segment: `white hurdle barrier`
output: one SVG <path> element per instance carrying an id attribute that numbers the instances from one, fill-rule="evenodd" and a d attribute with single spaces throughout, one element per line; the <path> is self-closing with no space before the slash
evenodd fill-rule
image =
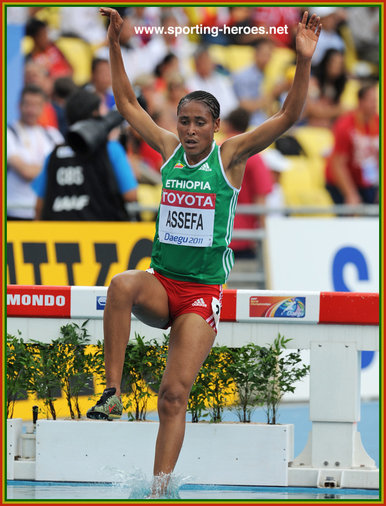
<path id="1" fill-rule="evenodd" d="M 216 343 L 232 347 L 239 347 L 252 342 L 263 346 L 273 341 L 279 333 L 290 339 L 289 348 L 310 350 L 310 416 L 312 427 L 306 447 L 298 457 L 288 459 L 285 481 L 277 484 L 292 486 L 312 486 L 379 489 L 379 471 L 363 447 L 357 425 L 360 418 L 360 390 L 361 350 L 379 351 L 379 295 L 374 293 L 310 292 L 242 290 L 225 290 L 220 325 Z M 83 287 L 25 286 L 9 285 L 7 292 L 7 333 L 16 334 L 19 330 L 24 340 L 33 339 L 48 342 L 58 336 L 59 327 L 69 322 L 82 323 L 86 319 L 90 319 L 88 329 L 94 343 L 103 339 L 102 321 L 107 287 Z M 132 333 L 137 332 L 147 339 L 161 339 L 165 331 L 150 328 L 133 317 Z M 259 486 L 264 483 L 251 483 Z"/>

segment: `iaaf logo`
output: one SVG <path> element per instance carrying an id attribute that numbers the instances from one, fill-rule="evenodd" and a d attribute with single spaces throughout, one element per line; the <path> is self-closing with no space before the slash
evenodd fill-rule
<path id="1" fill-rule="evenodd" d="M 63 307 L 67 301 L 63 295 L 56 295 L 56 296 L 48 294 L 42 295 L 44 294 L 7 294 L 7 306 L 31 306 L 52 307 L 54 306 L 59 307 Z"/>

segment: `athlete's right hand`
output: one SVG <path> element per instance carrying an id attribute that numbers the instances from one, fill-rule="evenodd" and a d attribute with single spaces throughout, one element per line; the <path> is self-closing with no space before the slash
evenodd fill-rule
<path id="1" fill-rule="evenodd" d="M 102 7 L 98 11 L 104 16 L 109 17 L 110 21 L 107 33 L 108 38 L 110 42 L 119 42 L 119 36 L 122 28 L 123 22 L 124 22 L 119 14 L 115 9 Z"/>

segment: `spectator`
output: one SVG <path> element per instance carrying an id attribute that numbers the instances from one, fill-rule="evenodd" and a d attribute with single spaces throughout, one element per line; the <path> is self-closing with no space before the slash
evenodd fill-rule
<path id="1" fill-rule="evenodd" d="M 41 115 L 45 101 L 45 95 L 42 89 L 34 85 L 30 85 L 23 88 L 20 101 L 20 119 L 7 128 L 7 219 L 32 220 L 35 215 L 36 196 L 30 187 L 30 183 L 41 171 L 45 157 L 55 146 L 63 141 L 63 137 L 58 130 L 52 127 L 45 128 L 38 124 L 38 120 Z"/>
<path id="2" fill-rule="evenodd" d="M 308 98 L 305 109 L 304 116 L 309 126 L 320 126 L 330 128 L 332 124 L 339 116 L 345 112 L 344 107 L 340 100 L 348 78 L 345 67 L 344 57 L 343 53 L 334 49 L 328 49 L 325 54 L 321 62 L 314 70 L 310 83 Z"/>
<path id="3" fill-rule="evenodd" d="M 264 109 L 271 106 L 274 98 L 272 93 L 263 93 L 264 70 L 272 56 L 273 48 L 273 44 L 268 38 L 260 38 L 255 43 L 254 64 L 234 75 L 234 89 L 239 102 L 240 106 L 248 111 L 251 115 L 250 122 L 252 126 L 257 126 L 267 119 L 267 115 Z"/>
<path id="4" fill-rule="evenodd" d="M 24 71 L 24 86 L 34 85 L 40 88 L 44 93 L 45 99 L 43 109 L 38 121 L 39 124 L 45 127 L 51 126 L 57 128 L 58 128 L 58 121 L 56 112 L 51 102 L 53 87 L 53 81 L 47 69 L 42 65 L 31 60 L 30 60 L 25 64 Z"/>
<path id="5" fill-rule="evenodd" d="M 181 67 L 179 70 L 187 76 L 191 71 L 189 63 L 189 58 L 193 53 L 195 46 L 189 42 L 185 35 L 174 36 L 174 29 L 180 27 L 172 10 L 163 9 L 159 26 L 163 27 L 163 34 L 153 35 L 144 46 L 135 32 L 135 27 L 134 22 L 131 16 L 125 15 L 119 39 L 124 67 L 131 82 L 134 82 L 140 75 L 153 73 L 157 66 L 162 63 L 169 53 L 176 56 Z M 97 52 L 97 56 L 108 60 L 109 56 L 107 47 L 103 47 Z"/>
<path id="6" fill-rule="evenodd" d="M 88 43 L 95 47 L 104 44 L 106 33 L 103 21 L 99 15 L 98 8 L 94 7 L 81 6 L 77 5 L 76 7 L 60 7 L 59 18 L 60 25 L 59 28 L 61 36 L 68 37 L 76 37 L 84 40 Z"/>
<path id="7" fill-rule="evenodd" d="M 318 45 L 312 59 L 312 67 L 319 65 L 328 49 L 335 49 L 338 51 L 345 52 L 345 46 L 344 41 L 338 32 L 338 26 L 344 19 L 345 15 L 345 11 L 336 7 L 316 7 L 312 10 L 320 17 L 320 21 L 323 27 L 319 38 Z"/>
<path id="8" fill-rule="evenodd" d="M 151 74 L 158 64 L 162 64 L 162 61 L 169 52 L 164 52 L 158 39 L 152 38 L 145 46 L 140 38 L 135 35 L 134 26 L 132 17 L 125 15 L 119 40 L 124 67 L 129 79 L 133 82 L 140 76 L 144 74 Z M 106 45 L 96 52 L 96 56 L 101 59 L 109 60 L 109 51 Z"/>
<path id="9" fill-rule="evenodd" d="M 257 154 L 249 158 L 247 162 L 243 181 L 238 200 L 238 204 L 255 204 L 264 205 L 266 197 L 272 190 L 273 184 L 272 176 L 261 155 Z M 229 114 L 223 122 L 223 127 L 225 139 L 242 133 L 247 130 L 249 121 L 249 115 L 247 111 L 241 108 L 237 108 Z M 230 246 L 234 252 L 236 258 L 254 259 L 256 255 L 256 242 L 247 239 L 239 240 L 233 239 Z M 264 225 L 264 220 L 254 215 L 240 214 L 236 214 L 234 224 L 234 229 L 249 229 L 253 230 Z"/>
<path id="10" fill-rule="evenodd" d="M 41 174 L 33 181 L 32 186 L 38 197 L 36 205 L 36 218 L 46 220 L 79 220 L 116 221 L 125 220 L 129 218 L 123 203 L 135 201 L 137 197 L 137 183 L 122 147 L 117 141 L 108 141 L 106 135 L 106 141 L 89 154 L 73 151 L 67 143 L 56 147 L 46 160 Z M 70 96 L 66 104 L 67 124 L 72 125 L 79 121 L 99 116 L 101 109 L 101 98 L 96 94 L 83 89 Z"/>
<path id="11" fill-rule="evenodd" d="M 97 93 L 100 97 L 103 105 L 108 110 L 112 109 L 115 104 L 114 96 L 112 92 L 111 85 L 112 85 L 110 68 L 109 61 L 103 58 L 94 58 L 92 62 L 91 71 L 91 79 L 89 83 L 85 85 L 85 89 L 91 92 Z"/>
<path id="12" fill-rule="evenodd" d="M 361 88 L 358 93 L 358 105 L 357 109 L 339 118 L 334 126 L 334 146 L 333 151 L 327 163 L 326 171 L 327 187 L 334 202 L 338 204 L 345 203 L 345 204 L 376 203 L 378 199 L 379 159 L 379 117 L 377 111 L 377 99 L 376 88 L 373 84 Z"/>
<path id="13" fill-rule="evenodd" d="M 184 7 L 184 11 L 188 18 L 188 23 L 192 26 L 202 26 L 204 29 L 202 34 L 193 34 L 189 37 L 196 42 L 200 42 L 204 44 L 215 44 L 226 45 L 229 43 L 228 36 L 218 29 L 223 29 L 223 26 L 228 23 L 230 15 L 229 14 L 229 8 L 224 6 L 205 6 L 201 4 L 200 6 L 197 5 L 189 7 Z"/>
<path id="14" fill-rule="evenodd" d="M 238 100 L 232 87 L 231 81 L 229 77 L 217 71 L 216 66 L 207 48 L 203 46 L 198 48 L 194 55 L 195 70 L 195 74 L 188 79 L 187 85 L 190 90 L 202 90 L 214 94 L 218 100 L 220 104 L 223 118 L 232 111 L 232 110 L 238 106 Z"/>
<path id="15" fill-rule="evenodd" d="M 276 149 L 270 148 L 261 153 L 262 158 L 271 172 L 273 180 L 272 190 L 266 197 L 265 204 L 268 209 L 275 210 L 274 212 L 270 211 L 270 215 L 277 214 L 282 214 L 282 208 L 284 208 L 286 204 L 285 194 L 284 193 L 281 182 L 282 173 L 290 170 L 290 161 Z"/>
<path id="16" fill-rule="evenodd" d="M 299 7 L 288 7 L 290 6 L 281 7 L 276 5 L 274 6 L 259 6 L 254 9 L 254 20 L 257 26 L 264 27 L 266 31 L 273 31 L 270 35 L 276 44 L 280 47 L 287 47 L 295 50 L 294 44 L 298 22 L 301 20 L 301 13 Z M 284 29 L 278 30 L 279 27 Z"/>
<path id="17" fill-rule="evenodd" d="M 77 87 L 71 78 L 67 77 L 63 77 L 57 79 L 54 83 L 52 99 L 52 105 L 55 110 L 57 118 L 58 128 L 64 137 L 66 135 L 68 127 L 65 112 L 65 105 L 67 100 L 77 89 Z"/>
<path id="18" fill-rule="evenodd" d="M 158 91 L 166 92 L 168 84 L 169 76 L 174 75 L 178 73 L 180 68 L 178 58 L 172 53 L 168 53 L 156 67 L 154 70 L 154 73 L 156 77 L 156 87 Z"/>
<path id="19" fill-rule="evenodd" d="M 73 70 L 71 66 L 63 54 L 59 49 L 49 38 L 47 25 L 46 23 L 35 18 L 30 18 L 26 26 L 26 35 L 31 37 L 33 40 L 33 50 L 26 56 L 27 61 L 31 59 L 45 67 L 53 79 L 65 76 L 72 76 Z"/>
<path id="20" fill-rule="evenodd" d="M 145 47 L 150 47 L 146 53 L 147 58 L 153 62 L 153 69 L 168 53 L 172 53 L 176 55 L 181 65 L 180 71 L 187 77 L 191 71 L 189 63 L 189 58 L 192 56 L 196 46 L 188 40 L 187 36 L 182 34 L 178 36 L 175 35 L 176 28 L 180 28 L 181 24 L 177 18 L 175 12 L 170 10 L 163 10 L 161 15 L 160 24 L 164 29 L 162 35 L 155 35 L 152 39 Z"/>
<path id="21" fill-rule="evenodd" d="M 371 7 L 351 7 L 347 9 L 348 14 L 347 23 L 353 38 L 358 59 L 368 61 L 377 66 L 379 65 L 379 9 L 377 6 Z"/>
<path id="22" fill-rule="evenodd" d="M 176 72 L 168 75 L 165 94 L 165 101 L 158 113 L 156 118 L 153 114 L 153 118 L 158 125 L 177 134 L 177 130 L 176 126 L 177 122 L 177 107 L 180 99 L 188 93 L 188 91 L 184 79 L 180 73 Z"/>
<path id="23" fill-rule="evenodd" d="M 138 6 L 135 6 L 126 8 L 126 15 L 130 17 L 131 22 L 133 26 L 138 27 L 148 28 L 156 26 L 159 26 L 160 18 L 160 7 Z M 146 45 L 151 39 L 151 34 L 144 31 L 136 36 L 140 41 L 142 45 Z"/>
<path id="24" fill-rule="evenodd" d="M 146 103 L 146 109 L 148 113 L 152 116 L 160 111 L 165 102 L 165 98 L 163 93 L 157 90 L 157 82 L 155 76 L 151 72 L 146 74 L 142 74 L 137 77 L 134 82 L 134 88 L 137 96 L 142 96 Z"/>
<path id="25" fill-rule="evenodd" d="M 227 21 L 227 25 L 233 28 L 237 28 L 236 33 L 231 33 L 227 34 L 227 39 L 229 44 L 237 44 L 244 45 L 253 44 L 261 35 L 251 33 L 251 29 L 255 24 L 253 17 L 253 10 L 248 6 L 242 6 L 238 5 L 229 7 L 229 18 Z"/>
<path id="26" fill-rule="evenodd" d="M 141 184 L 161 184 L 162 181 L 159 169 L 162 165 L 162 157 L 146 143 L 133 127 L 128 127 L 124 134 L 123 143 L 125 148 L 131 165 L 135 174 L 137 181 Z"/>

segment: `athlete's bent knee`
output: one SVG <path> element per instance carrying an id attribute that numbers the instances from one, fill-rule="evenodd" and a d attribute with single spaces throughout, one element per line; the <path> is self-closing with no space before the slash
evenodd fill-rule
<path id="1" fill-rule="evenodd" d="M 159 392 L 158 399 L 158 412 L 160 417 L 174 417 L 182 412 L 185 413 L 187 404 L 188 396 L 184 390 L 185 389 L 173 388 L 167 388 Z"/>
<path id="2" fill-rule="evenodd" d="M 119 300 L 123 299 L 127 300 L 132 299 L 135 291 L 135 285 L 132 278 L 128 272 L 124 272 L 116 275 L 112 278 L 107 293 L 107 297 L 110 302 L 115 300 Z"/>

